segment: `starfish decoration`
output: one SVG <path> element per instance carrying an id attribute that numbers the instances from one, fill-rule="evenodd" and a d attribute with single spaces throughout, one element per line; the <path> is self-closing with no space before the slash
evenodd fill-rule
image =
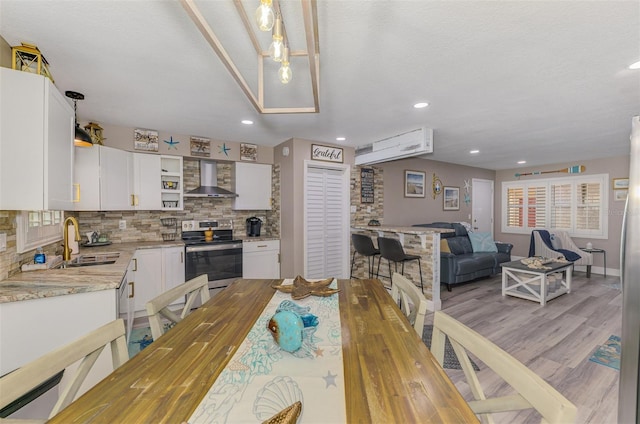
<path id="1" fill-rule="evenodd" d="M 326 376 L 321 377 L 325 380 L 326 385 L 326 389 L 327 388 L 332 385 L 336 387 L 337 387 L 335 380 L 337 376 L 330 373 L 330 371 L 328 371 Z"/>
<path id="2" fill-rule="evenodd" d="M 223 153 L 227 156 L 229 156 L 228 153 L 231 149 L 225 145 L 227 144 L 225 143 L 223 143 L 223 146 L 218 146 L 220 150 L 219 149 L 219 153 Z"/>
<path id="3" fill-rule="evenodd" d="M 170 141 L 164 140 L 163 141 L 169 145 L 169 149 L 173 148 L 176 150 L 177 150 L 177 146 L 175 146 L 181 142 L 177 141 L 173 141 L 172 136 L 170 137 Z"/>
<path id="4" fill-rule="evenodd" d="M 464 181 L 464 187 L 466 192 L 468 193 L 471 188 L 471 184 L 470 180 L 466 179 Z"/>
<path id="5" fill-rule="evenodd" d="M 286 293 L 291 293 L 291 298 L 295 300 L 303 299 L 311 295 L 326 297 L 339 292 L 339 289 L 332 289 L 327 287 L 333 282 L 334 278 L 330 278 L 318 281 L 312 282 L 306 280 L 300 276 L 296 276 L 292 285 L 272 284 L 271 287 Z"/>

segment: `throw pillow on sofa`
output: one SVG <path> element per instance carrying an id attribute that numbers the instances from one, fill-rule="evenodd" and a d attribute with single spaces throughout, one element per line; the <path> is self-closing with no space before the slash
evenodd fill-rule
<path id="1" fill-rule="evenodd" d="M 550 237 L 551 244 L 553 249 L 556 250 L 558 250 L 562 248 L 562 246 L 559 238 L 555 234 L 551 234 Z"/>
<path id="2" fill-rule="evenodd" d="M 469 233 L 468 236 L 472 244 L 473 252 L 497 252 L 498 250 L 496 245 L 490 233 Z"/>
<path id="3" fill-rule="evenodd" d="M 451 253 L 447 239 L 441 239 L 440 242 L 440 252 L 443 253 Z"/>

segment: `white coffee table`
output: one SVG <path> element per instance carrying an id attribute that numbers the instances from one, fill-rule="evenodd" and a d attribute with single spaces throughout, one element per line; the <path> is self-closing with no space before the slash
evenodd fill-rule
<path id="1" fill-rule="evenodd" d="M 550 300 L 566 293 L 570 293 L 572 276 L 573 262 L 552 262 L 545 265 L 545 269 L 530 268 L 519 260 L 501 264 L 502 270 L 502 296 L 508 295 L 538 302 L 543 306 Z"/>

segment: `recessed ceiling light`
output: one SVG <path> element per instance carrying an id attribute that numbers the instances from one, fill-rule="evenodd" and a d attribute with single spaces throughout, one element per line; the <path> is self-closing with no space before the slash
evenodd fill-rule
<path id="1" fill-rule="evenodd" d="M 518 164 L 524 164 L 527 162 L 525 160 L 521 160 L 516 163 Z"/>
<path id="2" fill-rule="evenodd" d="M 241 123 L 247 125 L 252 125 L 254 122 L 250 120 L 242 120 Z"/>
<path id="3" fill-rule="evenodd" d="M 336 141 L 344 141 L 347 139 L 344 137 L 336 137 Z"/>
<path id="4" fill-rule="evenodd" d="M 636 69 L 640 69 L 640 61 L 634 63 L 629 66 L 629 69 L 635 70 Z"/>
<path id="5" fill-rule="evenodd" d="M 426 102 L 420 102 L 413 105 L 414 108 L 424 108 L 428 106 L 430 104 Z"/>
<path id="6" fill-rule="evenodd" d="M 479 150 L 470 150 L 469 154 L 470 153 L 471 154 L 475 154 L 479 153 Z"/>

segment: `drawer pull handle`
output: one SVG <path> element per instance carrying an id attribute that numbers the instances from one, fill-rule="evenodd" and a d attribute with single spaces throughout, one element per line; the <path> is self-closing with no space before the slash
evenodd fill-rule
<path id="1" fill-rule="evenodd" d="M 136 282 L 132 281 L 128 283 L 130 285 L 131 289 L 130 291 L 129 298 L 134 298 L 135 290 L 135 283 Z"/>
<path id="2" fill-rule="evenodd" d="M 268 245 L 258 245 L 257 248 L 269 247 L 268 246 Z"/>

